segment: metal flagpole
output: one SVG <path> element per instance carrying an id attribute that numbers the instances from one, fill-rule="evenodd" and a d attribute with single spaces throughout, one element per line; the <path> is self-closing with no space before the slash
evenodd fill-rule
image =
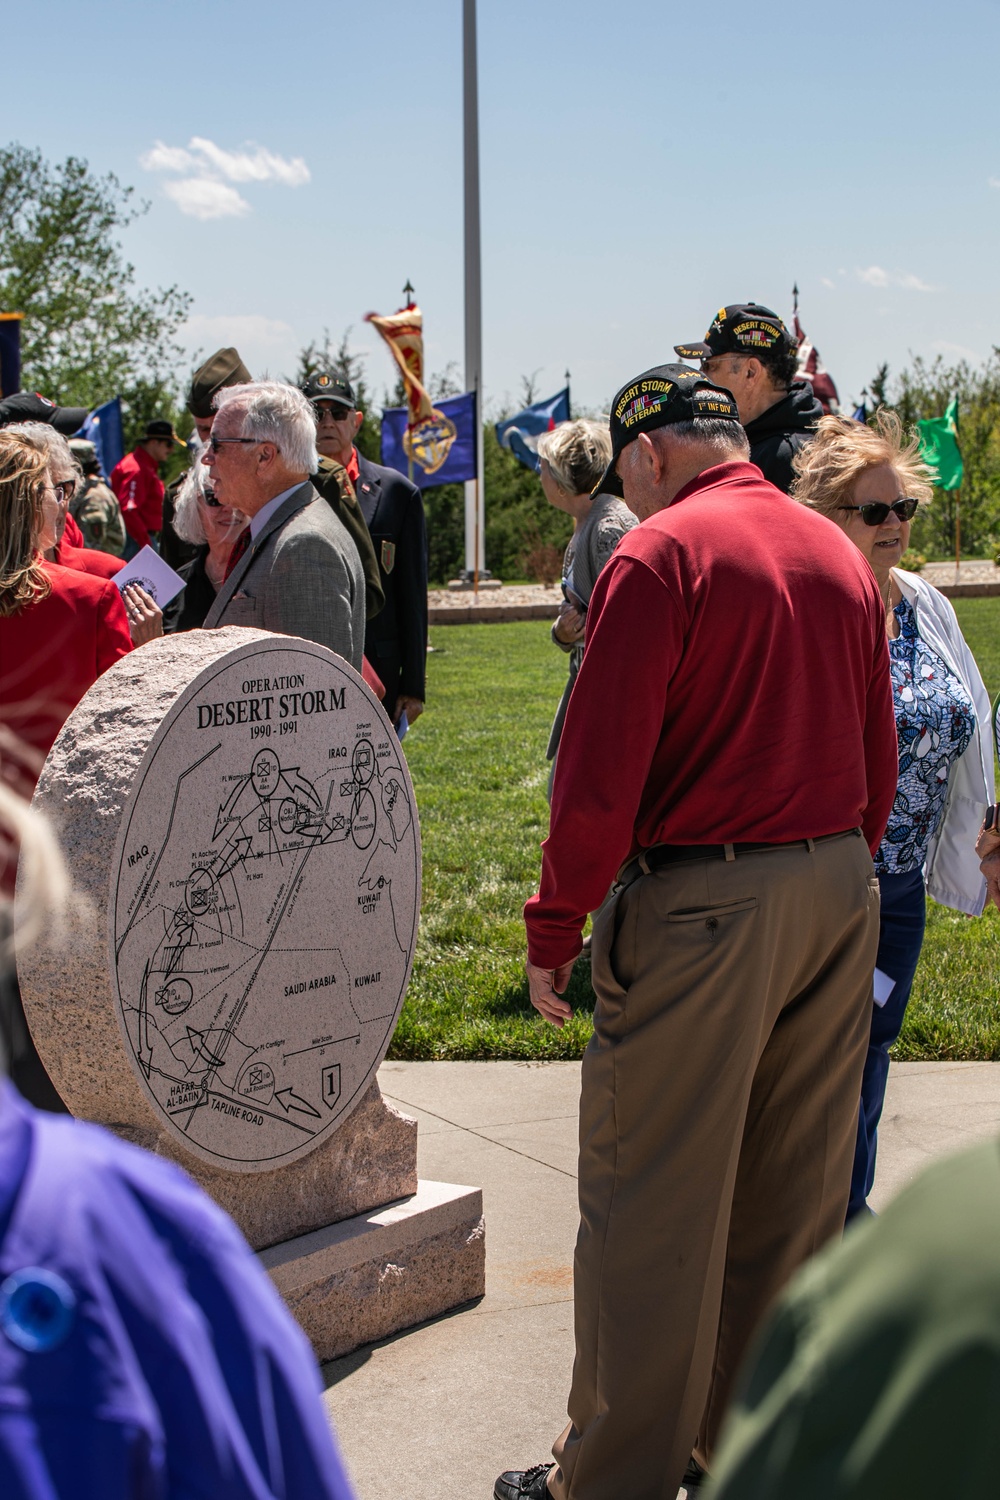
<path id="1" fill-rule="evenodd" d="M 408 278 L 403 290 L 403 294 L 406 299 L 406 308 L 408 309 L 414 305 L 413 295 L 414 290 Z M 413 461 L 412 450 L 408 442 L 408 478 L 411 484 L 413 483 Z M 409 409 L 409 392 L 404 381 L 404 399 Z M 407 410 L 407 436 L 411 437 L 409 425 L 409 410 Z M 420 374 L 423 378 L 423 370 Z"/>
<path id="2" fill-rule="evenodd" d="M 465 388 L 475 393 L 477 477 L 465 483 L 465 579 L 477 585 L 479 577 L 487 576 L 484 565 L 485 505 L 483 459 L 481 263 L 476 8 L 476 0 L 463 0 L 464 202 L 465 298 Z"/>

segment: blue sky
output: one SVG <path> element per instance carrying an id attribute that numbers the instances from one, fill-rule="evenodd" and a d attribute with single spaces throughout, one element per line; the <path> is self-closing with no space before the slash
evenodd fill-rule
<path id="1" fill-rule="evenodd" d="M 720 303 L 755 298 L 790 316 L 792 282 L 799 281 L 802 319 L 845 399 L 858 394 L 883 358 L 897 371 L 912 353 L 981 360 L 1000 339 L 1000 125 L 996 111 L 1000 0 L 971 0 L 946 10 L 921 0 L 840 7 L 710 0 L 702 5 L 598 5 L 592 0 L 479 0 L 485 387 L 488 404 L 517 399 L 521 375 L 537 372 L 540 395 L 557 389 L 568 366 L 577 403 L 596 408 L 636 372 L 671 358 L 673 343 L 702 335 Z M 43 22 L 25 6 L 5 14 L 0 139 L 38 146 L 52 159 L 74 154 L 132 184 L 153 205 L 124 241 L 142 284 L 178 283 L 195 297 L 185 342 L 192 351 L 235 341 L 254 372 L 291 373 L 299 346 L 328 327 L 336 340 L 349 325 L 377 390 L 391 382 L 388 358 L 361 320 L 367 310 L 394 311 L 409 276 L 424 312 L 429 370 L 463 359 L 461 0 L 266 5 L 257 0 L 95 0 L 87 7 L 49 0 Z"/>

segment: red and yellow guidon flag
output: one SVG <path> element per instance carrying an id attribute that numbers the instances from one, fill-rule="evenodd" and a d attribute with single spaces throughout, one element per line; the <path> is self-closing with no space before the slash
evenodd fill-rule
<path id="1" fill-rule="evenodd" d="M 400 370 L 406 387 L 408 411 L 408 427 L 413 428 L 434 415 L 433 403 L 423 384 L 423 360 L 422 313 L 415 304 L 386 317 L 370 312 L 364 320 L 373 325 L 387 344 Z"/>

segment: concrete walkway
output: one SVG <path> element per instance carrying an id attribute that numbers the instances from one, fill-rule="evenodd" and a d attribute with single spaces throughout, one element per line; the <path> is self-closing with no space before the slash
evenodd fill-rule
<path id="1" fill-rule="evenodd" d="M 325 1366 L 326 1402 L 360 1500 L 412 1500 L 416 1497 L 491 1500 L 493 1480 L 501 1470 L 547 1460 L 552 1440 L 562 1428 L 572 1359 L 572 1255 L 577 1223 L 575 1170 L 579 1064 L 569 1063 L 441 1063 L 384 1063 L 378 1078 L 386 1098 L 419 1121 L 419 1173 L 423 1177 L 483 1187 L 487 1228 L 487 1295 L 481 1303 Z M 935 1158 L 1000 1131 L 1000 1064 L 893 1064 L 881 1132 L 878 1180 L 871 1201 L 877 1209 Z"/>

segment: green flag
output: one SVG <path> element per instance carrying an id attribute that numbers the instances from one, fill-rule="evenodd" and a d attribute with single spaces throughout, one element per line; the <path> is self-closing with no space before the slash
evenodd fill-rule
<path id="1" fill-rule="evenodd" d="M 918 421 L 921 457 L 930 469 L 934 483 L 946 490 L 958 489 L 963 481 L 963 462 L 957 439 L 958 431 L 958 402 L 957 396 L 952 399 L 942 417 Z"/>

